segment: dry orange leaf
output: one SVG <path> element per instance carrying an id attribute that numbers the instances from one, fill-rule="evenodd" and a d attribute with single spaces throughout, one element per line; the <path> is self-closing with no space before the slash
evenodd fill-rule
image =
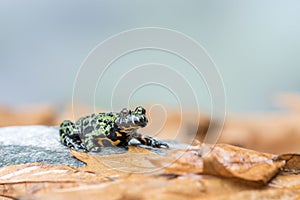
<path id="1" fill-rule="evenodd" d="M 73 200 L 82 199 L 133 199 L 159 199 L 163 200 L 170 199 L 180 200 L 189 199 L 200 199 L 235 193 L 242 191 L 252 190 L 255 188 L 245 185 L 241 185 L 240 183 L 222 179 L 215 177 L 211 177 L 199 175 L 194 175 L 182 176 L 170 178 L 162 176 L 131 175 L 129 177 L 111 182 L 96 184 L 92 186 L 79 187 L 75 187 L 67 189 L 61 189 L 50 192 L 40 192 L 29 197 L 26 199 L 75 199 Z"/>
<path id="2" fill-rule="evenodd" d="M 174 150 L 170 152 L 170 156 L 173 158 L 169 160 L 173 161 L 168 163 L 170 165 L 166 165 L 164 169 L 165 173 L 170 174 L 184 175 L 187 174 L 199 174 L 203 173 L 203 160 L 201 156 L 201 152 L 199 148 L 197 149 L 193 148 L 195 149 L 180 149 Z M 156 164 L 159 165 L 159 163 Z"/>
<path id="3" fill-rule="evenodd" d="M 274 160 L 275 155 L 254 151 L 233 146 L 224 144 L 220 144 L 215 146 L 214 146 L 212 150 L 208 155 L 203 157 L 203 161 L 204 165 L 203 169 L 203 173 L 206 174 L 216 175 L 229 178 L 236 178 L 241 180 L 246 181 L 252 182 L 258 184 L 266 184 L 277 174 L 281 167 L 285 166 L 285 160 Z"/>
<path id="4" fill-rule="evenodd" d="M 128 153 L 99 156 L 100 155 L 71 151 L 74 156 L 88 165 L 79 169 L 61 165 L 50 165 L 39 163 L 11 166 L 0 169 L 0 196 L 7 198 L 44 199 L 158 199 L 212 199 L 277 198 L 299 197 L 300 192 L 298 175 L 278 173 L 282 167 L 290 167 L 291 156 L 286 155 L 278 156 L 221 144 L 215 146 L 208 155 L 206 151 L 211 148 L 206 145 L 192 147 L 188 149 L 164 150 L 166 154 L 161 155 L 145 149 L 136 147 L 130 147 Z M 292 166 L 297 167 L 300 161 L 294 158 Z M 277 175 L 274 179 L 269 183 L 272 178 Z M 294 154 L 292 158 L 298 157 Z"/>
<path id="5" fill-rule="evenodd" d="M 76 200 L 83 199 L 107 199 L 105 200 L 114 199 L 181 199 L 191 199 L 202 194 L 204 189 L 201 182 L 197 182 L 197 178 L 189 177 L 178 179 L 168 179 L 164 177 L 158 177 L 138 175 L 134 175 L 123 179 L 119 180 L 108 183 L 94 185 L 93 187 L 75 187 L 70 189 L 64 190 L 60 190 L 52 192 L 46 193 L 40 193 L 32 196 L 27 199 L 72 199 Z"/>
<path id="6" fill-rule="evenodd" d="M 275 158 L 275 160 L 284 160 L 286 164 L 284 166 L 282 170 L 287 172 L 299 174 L 300 172 L 300 155 L 298 154 L 282 154 Z"/>
<path id="7" fill-rule="evenodd" d="M 272 180 L 268 185 L 268 187 L 272 188 L 287 189 L 300 189 L 300 175 L 292 174 L 281 173 Z"/>
<path id="8" fill-rule="evenodd" d="M 246 199 L 292 199 L 290 200 L 299 199 L 300 197 L 300 191 L 298 190 L 287 190 L 271 189 L 267 189 L 261 190 L 257 189 L 255 190 L 251 190 L 243 191 L 235 193 L 230 193 L 219 195 L 210 196 L 204 199 L 208 199 L 227 200 Z"/>
<path id="9" fill-rule="evenodd" d="M 202 147 L 194 147 L 190 149 L 186 149 L 166 150 L 169 156 L 164 156 L 152 153 L 151 151 L 136 147 L 130 147 L 130 151 L 124 154 L 119 154 L 100 156 L 72 151 L 72 154 L 80 160 L 88 164 L 87 166 L 82 168 L 82 170 L 91 171 L 96 173 L 100 173 L 105 176 L 117 178 L 127 176 L 134 173 L 171 174 L 177 175 L 190 174 L 204 174 L 215 175 L 228 178 L 233 178 L 258 184 L 267 184 L 279 171 L 282 168 L 290 166 L 292 161 L 288 155 L 278 157 L 276 155 L 258 152 L 229 145 L 223 144 L 217 144 L 212 148 L 207 145 L 202 145 Z M 212 150 L 209 154 L 205 155 L 205 149 Z M 296 166 L 295 162 L 293 165 Z"/>
<path id="10" fill-rule="evenodd" d="M 160 168 L 152 164 L 151 160 L 155 159 L 159 159 L 163 157 L 167 160 L 169 158 L 165 156 L 161 156 L 143 148 L 133 147 L 135 146 L 130 146 L 128 152 L 121 154 L 106 155 L 88 154 L 71 150 L 72 155 L 78 159 L 88 164 L 84 167 L 80 168 L 80 169 L 85 171 L 89 171 L 101 174 L 108 177 L 115 178 L 127 177 L 131 174 L 150 174 L 157 173 L 162 170 L 160 166 Z"/>
<path id="11" fill-rule="evenodd" d="M 67 166 L 59 165 L 54 165 L 39 163 L 35 163 L 31 164 L 27 164 L 17 165 L 0 168 L 0 196 L 8 197 L 13 198 L 21 197 L 28 194 L 32 194 L 39 191 L 44 190 L 46 191 L 50 189 L 70 187 L 78 186 L 84 184 L 95 184 L 93 183 L 108 181 L 108 179 L 100 175 L 92 173 L 81 171 Z"/>

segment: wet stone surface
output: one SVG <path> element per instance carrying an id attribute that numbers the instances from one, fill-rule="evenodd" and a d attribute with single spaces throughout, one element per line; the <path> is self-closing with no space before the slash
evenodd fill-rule
<path id="1" fill-rule="evenodd" d="M 0 128 L 0 167 L 19 164 L 31 163 L 38 162 L 42 162 L 52 164 L 63 164 L 75 167 L 85 166 L 83 165 L 85 164 L 75 158 L 69 153 L 69 149 L 61 144 L 59 140 L 58 127 L 38 126 L 16 126 L 14 127 L 10 127 Z"/>
<path id="2" fill-rule="evenodd" d="M 64 146 L 60 143 L 59 138 L 58 127 L 40 126 L 15 126 L 13 127 L 8 127 L 0 128 L 0 167 L 19 164 L 24 164 L 28 163 L 41 162 L 51 164 L 61 164 L 68 165 L 74 167 L 80 167 L 85 165 L 84 163 L 78 160 L 71 155 L 69 148 Z M 116 147 L 114 148 L 103 148 L 101 152 L 96 154 L 104 155 L 107 154 L 126 153 L 126 149 Z M 167 156 L 163 149 L 147 147 L 148 146 L 141 145 L 141 147 L 146 148 L 158 154 Z M 166 141 L 170 145 L 171 149 L 178 148 L 182 148 L 186 147 L 186 145 L 178 143 L 175 141 Z M 131 140 L 131 145 L 137 145 L 138 141 Z"/>

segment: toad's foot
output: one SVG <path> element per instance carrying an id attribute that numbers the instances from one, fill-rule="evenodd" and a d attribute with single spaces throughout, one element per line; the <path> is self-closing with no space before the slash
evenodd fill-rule
<path id="1" fill-rule="evenodd" d="M 149 136 L 140 134 L 139 133 L 135 133 L 131 135 L 131 138 L 134 138 L 138 140 L 141 144 L 157 148 L 165 147 L 163 148 L 169 148 L 169 145 L 166 143 Z"/>

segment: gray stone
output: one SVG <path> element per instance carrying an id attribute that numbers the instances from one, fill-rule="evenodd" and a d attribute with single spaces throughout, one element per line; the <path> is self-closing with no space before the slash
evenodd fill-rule
<path id="1" fill-rule="evenodd" d="M 70 149 L 60 143 L 59 138 L 59 132 L 58 127 L 40 126 L 16 126 L 10 127 L 0 128 L 0 167 L 19 164 L 24 164 L 29 163 L 40 162 L 52 164 L 62 164 L 71 166 L 75 167 L 79 167 L 84 166 L 84 163 L 78 160 L 70 154 Z M 102 151 L 96 154 L 100 155 L 122 153 L 126 152 L 126 148 L 110 148 L 106 147 L 101 150 Z M 165 141 L 170 145 L 171 149 L 178 148 L 185 148 L 188 146 L 185 144 L 179 143 L 175 141 Z M 167 153 L 162 149 L 149 147 L 144 145 L 139 145 L 143 148 L 146 148 L 158 154 L 167 156 Z M 132 140 L 131 143 L 133 145 L 138 145 L 139 142 Z"/>
<path id="2" fill-rule="evenodd" d="M 84 166 L 84 163 L 78 160 L 71 155 L 69 149 L 61 144 L 59 140 L 59 135 L 57 127 L 40 126 L 16 126 L 10 127 L 0 128 L 0 167 L 18 164 L 32 163 L 37 162 L 42 162 L 52 164 L 62 164 L 71 166 L 76 167 Z"/>

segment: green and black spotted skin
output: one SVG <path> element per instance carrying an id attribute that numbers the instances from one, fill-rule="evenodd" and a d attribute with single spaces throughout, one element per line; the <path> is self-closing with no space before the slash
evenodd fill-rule
<path id="1" fill-rule="evenodd" d="M 157 140 L 149 136 L 144 135 L 137 133 L 137 130 L 146 126 L 148 122 L 145 109 L 140 106 L 133 111 L 123 108 L 119 113 L 115 112 L 103 113 L 94 114 L 80 118 L 76 123 L 66 120 L 61 123 L 59 131 L 60 135 L 60 139 L 63 144 L 78 151 L 82 151 L 86 152 L 90 151 L 97 152 L 101 151 L 101 147 L 111 147 L 116 146 L 123 147 L 127 148 L 129 141 L 133 138 L 137 139 L 142 144 L 154 147 L 164 147 L 168 148 L 168 144 Z"/>

